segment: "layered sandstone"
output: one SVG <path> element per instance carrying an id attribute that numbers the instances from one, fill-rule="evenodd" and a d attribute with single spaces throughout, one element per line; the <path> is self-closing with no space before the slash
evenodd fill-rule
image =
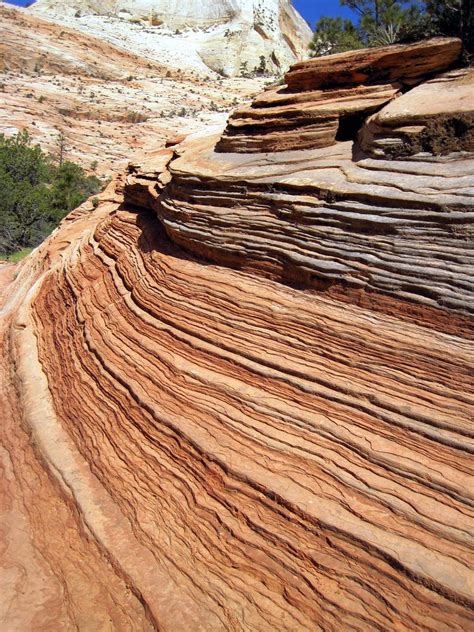
<path id="1" fill-rule="evenodd" d="M 295 64 L 286 75 L 286 83 L 291 91 L 299 90 L 318 89 L 337 86 L 351 86 L 398 81 L 406 85 L 425 79 L 426 76 L 447 68 L 457 60 L 461 52 L 461 41 L 455 38 L 435 38 L 408 45 L 401 44 L 384 47 L 351 51 L 328 57 L 317 57 L 311 60 Z"/>
<path id="2" fill-rule="evenodd" d="M 154 209 L 171 239 L 193 253 L 219 263 L 257 272 L 305 288 L 325 289 L 332 294 L 369 304 L 382 300 L 387 310 L 393 299 L 399 299 L 394 308 L 407 311 L 414 317 L 425 309 L 434 309 L 447 328 L 455 312 L 472 331 L 474 254 L 473 242 L 474 154 L 453 154 L 448 158 L 426 155 L 415 160 L 382 160 L 365 156 L 350 141 L 322 149 L 259 154 L 220 153 L 215 150 L 219 137 L 206 135 L 185 142 L 178 150 L 179 156 L 169 166 L 165 155 L 161 158 L 171 182 L 163 193 L 156 187 L 147 190 L 147 207 Z M 130 183 L 137 184 L 136 174 Z"/>
<path id="3" fill-rule="evenodd" d="M 214 149 L 221 133 L 210 130 L 135 161 L 101 196 L 96 208 L 89 202 L 66 218 L 56 232 L 16 272 L 0 267 L 0 284 L 10 282 L 0 302 L 3 357 L 0 367 L 4 424 L 0 425 L 4 519 L 2 565 L 7 569 L 1 622 L 6 629 L 267 631 L 334 630 L 469 630 L 474 620 L 472 420 L 474 416 L 473 261 L 474 156 L 465 150 L 440 155 L 424 153 L 397 160 L 365 156 L 357 141 L 335 142 L 331 147 L 260 153 L 219 153 Z"/>
<path id="4" fill-rule="evenodd" d="M 269 281 L 194 260 L 168 242 L 153 215 L 122 210 L 117 199 L 69 219 L 54 238 L 25 265 L 10 296 L 10 309 L 20 302 L 23 308 L 6 314 L 9 357 L 17 366 L 16 384 L 19 397 L 3 383 L 11 407 L 1 428 L 9 474 L 5 482 L 12 527 L 3 536 L 11 545 L 3 559 L 14 569 L 7 585 L 10 610 L 2 616 L 7 629 L 50 629 L 56 625 L 94 630 L 110 616 L 112 629 L 313 630 L 318 626 L 342 629 L 468 629 L 472 620 L 472 541 L 470 426 L 473 411 L 472 344 L 462 337 L 341 302 L 324 295 L 312 296 Z M 29 546 L 18 550 L 18 520 Z M 20 576 L 29 601 L 26 606 L 16 585 Z M 63 585 L 68 591 L 68 604 L 63 604 Z M 14 498 L 24 498 L 26 505 L 15 506 Z"/>
<path id="5" fill-rule="evenodd" d="M 285 85 L 272 88 L 255 99 L 252 104 L 234 112 L 229 119 L 227 127 L 218 147 L 222 152 L 256 152 L 292 150 L 331 146 L 336 141 L 354 137 L 354 131 L 368 115 L 378 110 L 410 87 L 455 64 L 461 54 L 461 42 L 457 38 L 434 39 L 419 43 L 362 50 L 317 58 L 293 66 L 285 77 Z"/>

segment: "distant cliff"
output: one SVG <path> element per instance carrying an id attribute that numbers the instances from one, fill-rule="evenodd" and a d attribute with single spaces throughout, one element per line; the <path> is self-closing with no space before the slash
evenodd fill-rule
<path id="1" fill-rule="evenodd" d="M 30 8 L 33 12 L 58 20 L 76 20 L 84 25 L 89 19 L 101 18 L 114 22 L 114 30 L 125 31 L 133 26 L 147 28 L 156 36 L 151 46 L 161 47 L 160 38 L 166 37 L 167 46 L 173 46 L 169 36 L 173 36 L 180 47 L 190 47 L 189 61 L 192 61 L 192 49 L 208 67 L 223 74 L 231 76 L 246 72 L 280 73 L 292 63 L 305 56 L 311 35 L 309 27 L 292 5 L 290 0 L 185 0 L 129 0 L 125 2 L 106 0 L 39 0 Z"/>

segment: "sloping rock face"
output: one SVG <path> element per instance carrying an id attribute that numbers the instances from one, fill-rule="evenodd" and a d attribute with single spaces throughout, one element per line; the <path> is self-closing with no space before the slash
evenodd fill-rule
<path id="1" fill-rule="evenodd" d="M 80 18 L 90 16 L 109 16 L 121 19 L 122 23 L 116 26 L 121 30 L 125 21 L 149 20 L 151 27 L 157 27 L 156 36 L 164 33 L 163 29 L 171 29 L 165 33 L 168 41 L 174 30 L 175 39 L 181 29 L 189 29 L 192 39 L 199 41 L 198 51 L 202 61 L 211 69 L 232 76 L 244 69 L 249 72 L 259 68 L 266 71 L 280 73 L 292 63 L 307 56 L 308 46 L 313 32 L 288 0 L 126 0 L 122 2 L 103 0 L 92 1 L 88 0 L 37 0 L 30 10 L 57 19 L 71 17 Z M 263 57 L 265 68 L 261 67 Z"/>
<path id="2" fill-rule="evenodd" d="M 124 50 L 123 42 L 113 46 L 101 33 L 92 36 L 61 24 L 56 24 L 0 1 L 0 132 L 10 136 L 26 128 L 35 143 L 54 155 L 59 154 L 61 138 L 65 158 L 81 163 L 88 171 L 95 162 L 98 174 L 113 178 L 118 170 L 123 170 L 135 152 L 149 152 L 162 145 L 166 138 L 183 132 L 188 134 L 210 124 L 223 124 L 227 114 L 237 101 L 247 98 L 262 90 L 265 80 L 261 78 L 238 78 L 221 80 L 182 72 L 147 57 Z"/>
<path id="3" fill-rule="evenodd" d="M 0 559 L 7 570 L 0 620 L 7 630 L 105 629 L 186 631 L 467 630 L 473 626 L 474 600 L 472 421 L 474 413 L 472 245 L 473 157 L 466 153 L 414 156 L 401 160 L 361 158 L 358 143 L 343 142 L 327 148 L 271 153 L 215 153 L 218 135 L 207 132 L 135 163 L 101 195 L 97 209 L 89 202 L 69 216 L 55 233 L 16 272 L 0 267 L 0 283 L 10 283 L 0 299 L 2 348 L 1 442 L 3 530 Z"/>
<path id="4" fill-rule="evenodd" d="M 178 2 L 174 0 L 127 0 L 121 3 L 114 0 L 68 0 L 60 2 L 56 0 L 37 0 L 34 4 L 35 10 L 54 12 L 66 12 L 82 14 L 93 14 L 122 13 L 137 17 L 149 17 L 152 13 L 157 21 L 165 21 L 170 27 L 179 28 L 197 26 L 207 26 L 217 23 L 226 22 L 234 18 L 239 12 L 238 4 L 233 0 L 216 0 L 205 2 L 198 0 L 182 0 Z M 248 2 L 242 2 L 243 8 L 247 8 Z"/>

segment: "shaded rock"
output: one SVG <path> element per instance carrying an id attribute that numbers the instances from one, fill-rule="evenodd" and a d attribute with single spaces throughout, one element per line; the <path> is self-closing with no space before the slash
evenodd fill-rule
<path id="1" fill-rule="evenodd" d="M 216 147 L 217 151 L 246 153 L 257 152 L 269 152 L 326 147 L 334 144 L 340 132 L 344 133 L 344 127 L 352 137 L 367 115 L 377 110 L 396 96 L 400 88 L 395 85 L 380 85 L 378 86 L 359 86 L 355 88 L 295 93 L 289 93 L 286 87 L 270 90 L 257 97 L 250 106 L 242 108 L 231 114 L 225 131 Z"/>
<path id="2" fill-rule="evenodd" d="M 360 142 L 363 150 L 377 157 L 403 157 L 423 152 L 439 155 L 462 151 L 474 152 L 474 73 L 471 69 L 451 72 L 420 85 L 388 105 L 367 121 L 360 133 Z"/>
<path id="3" fill-rule="evenodd" d="M 120 188 L 125 192 L 125 198 L 127 203 L 134 206 L 149 209 L 156 198 L 170 180 L 170 176 L 167 168 L 173 156 L 173 150 L 168 148 L 156 151 L 151 154 L 147 154 L 146 161 L 141 163 L 134 162 L 129 164 L 127 175 Z"/>
<path id="4" fill-rule="evenodd" d="M 268 90 L 254 100 L 251 105 L 236 111 L 229 118 L 227 127 L 216 149 L 222 152 L 268 152 L 317 148 L 333 145 L 336 140 L 354 139 L 367 116 L 375 112 L 400 95 L 403 89 L 453 64 L 459 56 L 461 48 L 460 40 L 439 38 L 411 45 L 404 45 L 344 53 L 311 60 L 294 65 L 286 77 L 287 85 Z"/>
<path id="5" fill-rule="evenodd" d="M 180 135 L 172 136 L 167 138 L 165 145 L 166 148 L 171 147 L 178 145 L 184 141 L 186 137 L 186 135 Z"/>
<path id="6" fill-rule="evenodd" d="M 352 142 L 340 143 L 330 148 L 272 154 L 223 154 L 214 152 L 215 136 L 188 140 L 180 148 L 180 157 L 170 163 L 171 183 L 151 204 L 172 240 L 193 253 L 221 264 L 254 271 L 306 288 L 317 288 L 363 300 L 361 294 L 380 294 L 442 310 L 472 314 L 474 310 L 474 158 L 459 157 L 448 162 L 430 160 L 413 162 L 361 159 L 354 163 Z"/>

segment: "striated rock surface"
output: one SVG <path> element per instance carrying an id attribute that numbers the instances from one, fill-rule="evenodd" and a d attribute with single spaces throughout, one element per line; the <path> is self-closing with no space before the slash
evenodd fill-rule
<path id="1" fill-rule="evenodd" d="M 179 151 L 180 157 L 170 164 L 171 182 L 162 195 L 156 190 L 150 192 L 151 204 L 172 239 L 188 250 L 215 262 L 254 271 L 307 288 L 321 289 L 370 304 L 374 292 L 438 310 L 443 319 L 474 312 L 473 290 L 474 256 L 473 240 L 474 200 L 474 156 L 453 156 L 449 160 L 433 157 L 414 162 L 377 160 L 362 156 L 354 162 L 352 142 L 344 142 L 325 149 L 269 154 L 221 154 L 213 150 L 219 137 L 206 135 L 183 144 Z M 465 326 L 473 327 L 469 316 Z"/>
<path id="2" fill-rule="evenodd" d="M 470 630 L 474 622 L 473 461 L 474 434 L 473 243 L 474 156 L 465 151 L 395 160 L 367 157 L 355 141 L 337 142 L 331 147 L 271 153 L 217 153 L 214 148 L 221 134 L 214 128 L 136 161 L 101 194 L 97 209 L 89 202 L 66 218 L 57 231 L 16 270 L 0 266 L 0 333 L 4 352 L 0 366 L 1 404 L 2 524 L 0 558 L 4 573 L 0 620 L 6 630 L 34 629 L 307 632 L 317 630 Z"/>
<path id="3" fill-rule="evenodd" d="M 344 137 L 345 128 L 351 128 L 369 114 L 376 111 L 399 94 L 399 85 L 382 84 L 374 86 L 359 86 L 355 88 L 291 93 L 285 87 L 270 89 L 255 98 L 251 105 L 240 108 L 231 114 L 225 131 L 217 146 L 218 152 L 259 153 L 292 150 L 309 149 L 334 145 L 337 138 Z"/>
<path id="4" fill-rule="evenodd" d="M 353 85 L 398 81 L 409 85 L 424 78 L 428 75 L 447 68 L 457 60 L 461 52 L 461 41 L 455 38 L 435 38 L 408 45 L 399 45 L 351 51 L 327 57 L 318 57 L 308 61 L 295 64 L 287 74 L 285 79 L 290 90 L 299 90 L 318 89 L 336 86 L 355 86 Z"/>

